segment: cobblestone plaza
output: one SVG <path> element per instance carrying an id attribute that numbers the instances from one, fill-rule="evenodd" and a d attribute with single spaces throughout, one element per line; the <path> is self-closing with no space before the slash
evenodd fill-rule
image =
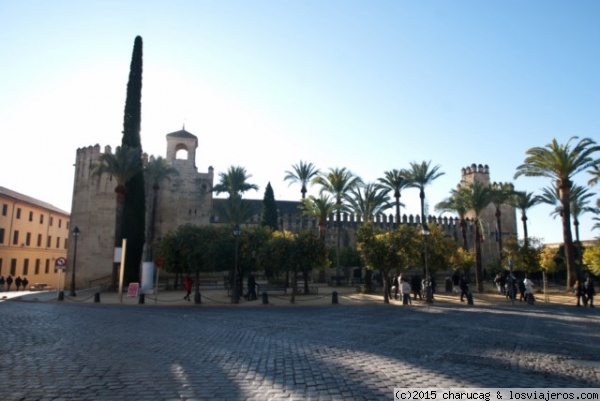
<path id="1" fill-rule="evenodd" d="M 281 307 L 270 305 L 248 308 L 234 306 L 196 307 L 12 301 L 0 303 L 0 368 L 2 400 L 392 400 L 394 387 L 600 387 L 600 318 L 595 309 L 560 305 L 494 305 L 436 304 L 432 306 L 406 307 L 395 305 L 334 305 Z"/>

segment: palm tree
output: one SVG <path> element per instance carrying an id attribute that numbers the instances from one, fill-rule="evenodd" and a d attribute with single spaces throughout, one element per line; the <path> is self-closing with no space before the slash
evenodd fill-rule
<path id="1" fill-rule="evenodd" d="M 284 177 L 284 181 L 290 181 L 290 185 L 294 183 L 298 183 L 301 185 L 301 189 L 302 199 L 306 199 L 305 198 L 307 191 L 307 186 L 313 178 L 317 176 L 320 172 L 313 163 L 308 163 L 301 161 L 297 164 L 292 166 L 293 171 L 286 171 L 286 176 Z"/>
<path id="2" fill-rule="evenodd" d="M 529 209 L 543 202 L 542 201 L 541 197 L 534 194 L 530 192 L 524 191 L 515 191 L 510 201 L 511 205 L 516 208 L 520 210 L 521 214 L 521 219 L 523 227 L 524 244 L 524 248 L 528 250 L 528 240 L 527 213 Z"/>
<path id="3" fill-rule="evenodd" d="M 600 180 L 600 160 L 597 160 L 598 163 L 594 165 L 589 173 L 593 176 L 592 177 L 588 182 L 589 186 L 596 185 Z"/>
<path id="4" fill-rule="evenodd" d="M 117 184 L 115 188 L 116 198 L 115 225 L 114 246 L 119 249 L 122 245 L 122 220 L 126 194 L 126 190 L 125 183 L 131 178 L 135 176 L 142 171 L 142 165 L 140 162 L 142 154 L 141 148 L 124 145 L 116 148 L 114 154 L 109 152 L 105 152 L 100 155 L 99 162 L 94 165 L 92 169 L 92 175 L 100 177 L 105 174 L 115 178 Z M 112 285 L 116 287 L 117 283 L 117 265 L 114 264 L 112 274 Z"/>
<path id="5" fill-rule="evenodd" d="M 336 209 L 335 203 L 328 195 L 321 194 L 319 198 L 314 197 L 312 195 L 302 200 L 302 213 L 308 216 L 312 216 L 316 218 L 319 226 L 319 238 L 325 241 L 325 236 L 328 217 L 333 214 Z"/>
<path id="6" fill-rule="evenodd" d="M 529 176 L 550 178 L 560 195 L 560 202 L 562 209 L 562 223 L 563 237 L 568 277 L 567 288 L 570 289 L 575 279 L 581 279 L 580 272 L 576 272 L 577 278 L 572 275 L 575 264 L 574 249 L 570 223 L 571 215 L 570 204 L 571 198 L 570 194 L 573 183 L 572 179 L 574 175 L 598 164 L 598 160 L 594 160 L 593 153 L 600 151 L 600 147 L 591 138 L 583 138 L 572 147 L 571 142 L 579 138 L 575 136 L 569 139 L 566 144 L 560 144 L 554 139 L 544 147 L 537 147 L 531 148 L 526 151 L 527 156 L 524 163 L 518 167 L 514 177 L 515 179 L 522 175 Z"/>
<path id="7" fill-rule="evenodd" d="M 377 183 L 366 183 L 368 184 L 359 183 L 351 190 L 347 200 L 349 204 L 349 209 L 358 215 L 362 216 L 363 220 L 372 222 L 375 216 L 380 215 L 392 206 L 389 201 L 388 190 L 385 186 Z"/>
<path id="8" fill-rule="evenodd" d="M 236 166 L 230 166 L 227 173 L 220 173 L 219 176 L 220 180 L 218 184 L 214 185 L 213 190 L 217 195 L 221 193 L 228 193 L 230 198 L 233 195 L 240 195 L 250 190 L 258 190 L 259 188 L 257 185 L 248 183 L 247 180 L 253 176 L 249 175 L 244 167 Z"/>
<path id="9" fill-rule="evenodd" d="M 290 181 L 290 185 L 293 183 L 299 183 L 301 186 L 301 190 L 302 200 L 304 200 L 306 196 L 307 190 L 307 186 L 313 178 L 317 176 L 320 172 L 313 163 L 308 163 L 301 161 L 297 164 L 292 166 L 293 171 L 287 171 L 283 181 Z M 302 218 L 302 229 L 304 229 L 306 225 L 306 221 L 305 218 Z"/>
<path id="10" fill-rule="evenodd" d="M 395 199 L 395 222 L 398 226 L 401 222 L 400 206 L 404 206 L 400 201 L 401 193 L 402 189 L 409 187 L 409 181 L 407 178 L 407 174 L 408 174 L 406 170 L 401 170 L 393 169 L 384 173 L 384 177 L 379 179 L 380 182 L 391 191 L 394 191 L 393 195 Z"/>
<path id="11" fill-rule="evenodd" d="M 146 177 L 146 182 L 151 183 L 153 192 L 152 199 L 151 218 L 148 230 L 146 242 L 146 250 L 144 260 L 150 262 L 153 258 L 153 247 L 156 213 L 158 201 L 158 192 L 160 188 L 160 183 L 165 180 L 170 182 L 171 176 L 179 175 L 179 171 L 168 164 L 167 160 L 160 156 L 156 158 L 151 156 L 148 162 L 145 166 L 144 170 Z"/>
<path id="12" fill-rule="evenodd" d="M 495 208 L 496 226 L 499 257 L 500 264 L 502 264 L 503 256 L 502 236 L 501 213 L 501 207 L 504 205 L 509 203 L 510 199 L 514 192 L 514 188 L 512 184 L 495 183 L 492 185 L 492 189 L 493 197 L 492 202 Z"/>
<path id="13" fill-rule="evenodd" d="M 476 279 L 478 291 L 481 293 L 483 292 L 483 273 L 481 243 L 482 235 L 482 231 L 481 215 L 483 212 L 492 201 L 494 196 L 493 192 L 490 186 L 476 181 L 467 187 L 465 187 L 468 192 L 466 193 L 465 198 L 467 209 L 474 214 L 475 232 L 475 242 L 476 270 Z"/>
<path id="14" fill-rule="evenodd" d="M 467 228 L 466 215 L 468 211 L 468 198 L 470 194 L 470 190 L 468 188 L 459 186 L 457 189 L 453 189 L 450 196 L 436 205 L 435 210 L 439 212 L 456 212 L 459 217 L 459 223 L 461 230 L 462 242 L 462 246 L 465 251 L 468 250 L 467 235 Z"/>
<path id="15" fill-rule="evenodd" d="M 343 202 L 346 198 L 348 193 L 358 184 L 363 181 L 357 176 L 345 168 L 331 168 L 327 174 L 321 173 L 314 177 L 312 181 L 315 184 L 321 185 L 320 194 L 325 192 L 330 194 L 335 198 L 336 210 L 336 224 L 337 228 L 336 241 L 336 273 L 339 278 L 340 260 L 341 218 L 341 213 Z"/>
<path id="16" fill-rule="evenodd" d="M 411 162 L 407 175 L 407 179 L 410 187 L 419 189 L 420 193 L 419 192 L 421 207 L 421 224 L 426 226 L 425 211 L 425 187 L 445 173 L 438 171 L 440 168 L 439 164 L 432 168 L 431 167 L 431 161 L 428 162 L 424 161 L 420 163 Z"/>
<path id="17" fill-rule="evenodd" d="M 596 208 L 588 206 L 590 202 L 590 198 L 596 194 L 594 193 L 590 193 L 588 188 L 583 187 L 576 185 L 574 185 L 571 192 L 572 197 L 571 204 L 571 212 L 573 220 L 573 225 L 575 229 L 575 239 L 578 245 L 579 263 L 580 269 L 583 265 L 583 248 L 580 240 L 579 231 L 579 217 L 585 213 L 596 213 Z"/>

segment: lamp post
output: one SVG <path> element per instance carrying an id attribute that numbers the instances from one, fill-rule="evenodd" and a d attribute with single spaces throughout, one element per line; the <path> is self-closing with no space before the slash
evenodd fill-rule
<path id="1" fill-rule="evenodd" d="M 231 302 L 235 304 L 239 303 L 239 287 L 237 282 L 238 280 L 238 250 L 239 238 L 241 233 L 240 229 L 239 224 L 236 224 L 234 228 L 233 234 L 235 238 L 235 261 L 233 278 L 232 297 Z"/>
<path id="2" fill-rule="evenodd" d="M 427 225 L 423 225 L 422 229 L 424 253 L 425 275 L 425 279 L 426 301 L 428 303 L 433 303 L 433 295 L 430 278 L 428 264 L 428 256 L 427 243 L 427 239 L 430 234 L 430 231 Z"/>
<path id="3" fill-rule="evenodd" d="M 77 225 L 73 230 L 72 234 L 75 242 L 74 243 L 74 254 L 73 259 L 72 274 L 71 281 L 70 296 L 76 296 L 75 287 L 75 273 L 76 265 L 77 249 L 77 245 L 78 239 L 81 233 Z"/>

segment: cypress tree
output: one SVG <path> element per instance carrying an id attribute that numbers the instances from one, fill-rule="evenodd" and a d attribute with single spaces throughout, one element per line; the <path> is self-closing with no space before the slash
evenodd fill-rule
<path id="1" fill-rule="evenodd" d="M 139 281 L 140 267 L 145 237 L 145 191 L 143 170 L 141 171 L 125 183 L 126 193 L 122 224 L 123 238 L 127 238 L 124 281 L 126 283 Z M 142 149 L 140 132 L 141 128 L 141 100 L 142 78 L 142 38 L 138 35 L 135 39 L 127 88 L 127 94 L 124 113 L 124 125 L 122 141 L 122 145 Z M 142 159 L 138 161 L 142 166 Z"/>
<path id="2" fill-rule="evenodd" d="M 278 217 L 276 204 L 273 190 L 270 181 L 266 187 L 263 200 L 262 215 L 261 222 L 261 226 L 267 226 L 274 230 L 278 230 L 278 222 L 277 224 Z"/>

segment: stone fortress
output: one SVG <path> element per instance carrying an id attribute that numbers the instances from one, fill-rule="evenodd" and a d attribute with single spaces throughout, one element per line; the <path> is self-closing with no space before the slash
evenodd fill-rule
<path id="1" fill-rule="evenodd" d="M 116 184 L 114 178 L 107 175 L 96 177 L 92 175 L 93 166 L 100 161 L 101 149 L 99 145 L 77 148 L 71 214 L 71 228 L 76 226 L 82 231 L 78 240 L 76 285 L 80 289 L 110 282 L 114 254 L 114 233 L 116 198 L 115 190 Z M 214 169 L 209 165 L 207 172 L 198 172 L 195 160 L 198 138 L 184 129 L 166 135 L 167 146 L 166 161 L 180 173 L 160 183 L 155 220 L 155 239 L 185 224 L 205 225 L 220 224 L 214 210 L 223 199 L 213 198 Z M 496 226 L 495 207 L 490 204 L 482 216 L 486 241 L 482 246 L 484 265 L 498 258 L 497 244 L 492 237 Z M 279 215 L 279 228 L 294 232 L 300 232 L 302 216 L 299 211 L 300 201 L 276 201 Z M 489 166 L 473 165 L 462 169 L 460 185 L 467 185 L 476 181 L 490 185 Z M 341 216 L 341 246 L 354 245 L 356 229 L 361 222 L 355 215 L 346 213 Z M 441 225 L 447 236 L 462 241 L 458 217 L 441 217 L 429 216 L 427 221 Z M 502 206 L 501 224 L 504 237 L 517 235 L 516 211 L 512 207 Z M 262 199 L 249 200 L 256 213 L 243 226 L 248 227 L 260 224 Z M 394 213 L 384 216 L 376 216 L 375 223 L 383 229 L 394 229 Z M 333 215 L 327 227 L 327 242 L 333 246 L 336 237 L 335 220 Z M 420 224 L 420 216 L 405 215 L 401 216 L 401 224 Z M 147 217 L 150 220 L 152 189 L 146 181 Z M 69 244 L 67 259 L 71 270 L 74 253 L 73 240 Z M 468 229 L 469 248 L 473 248 L 473 225 L 470 219 Z M 317 231 L 318 227 L 316 219 L 308 218 L 308 228 Z M 106 146 L 103 152 L 112 152 L 111 146 Z"/>

